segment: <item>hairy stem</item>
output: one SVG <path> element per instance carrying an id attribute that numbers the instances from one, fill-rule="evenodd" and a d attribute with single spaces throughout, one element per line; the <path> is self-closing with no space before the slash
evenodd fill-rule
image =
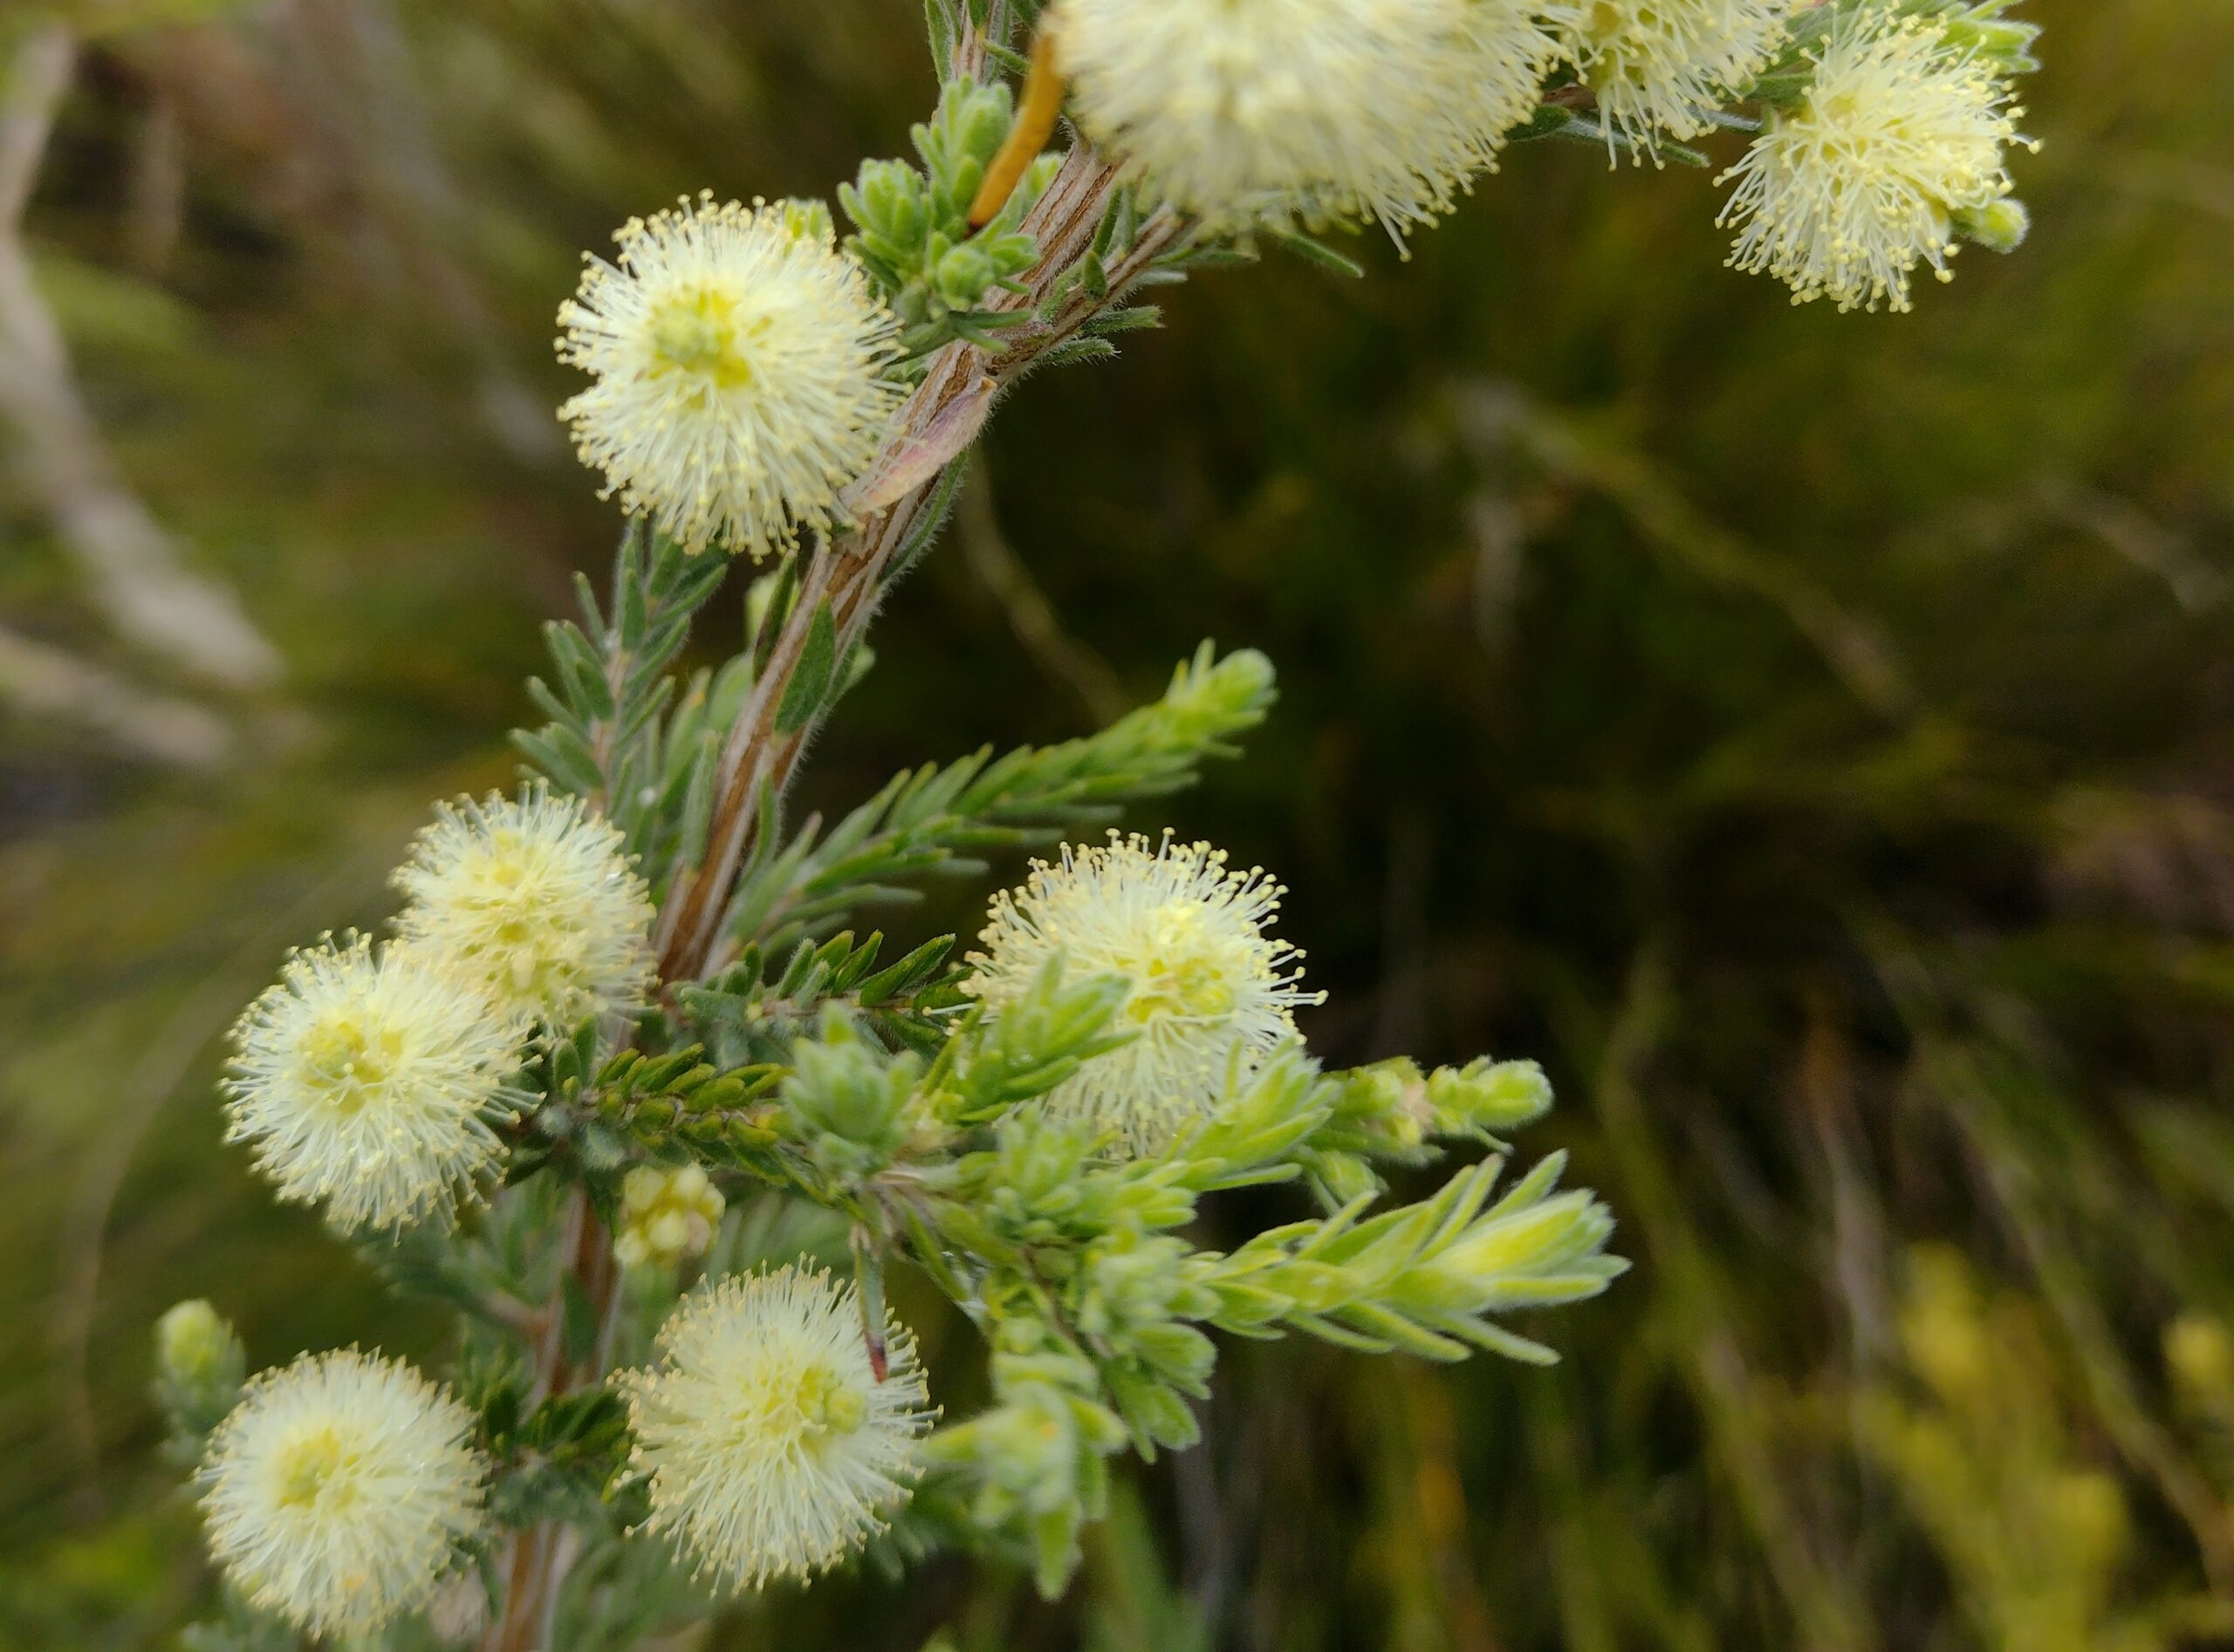
<path id="1" fill-rule="evenodd" d="M 842 660 L 860 641 L 894 579 L 897 554 L 925 528 L 942 464 L 935 464 L 895 500 L 863 518 L 855 531 L 828 542 L 808 565 L 793 611 L 721 753 L 707 857 L 676 878 L 657 933 L 661 979 L 669 983 L 700 978 L 716 950 L 730 894 L 753 847 L 764 799 L 781 799 L 816 724 L 785 732 L 776 727 L 778 709 L 805 650 L 808 629 L 821 605 L 829 605 Z M 930 452 L 956 463 L 991 401 L 1051 347 L 1071 336 L 1177 239 L 1180 225 L 1161 212 L 1144 222 L 1135 243 L 1110 267 L 1102 297 L 1079 289 L 1048 320 L 1018 328 L 997 359 L 964 342 L 949 346 L 935 358 L 925 380 L 903 407 L 885 446 L 886 456 Z M 1024 279 L 1024 293 L 998 295 L 997 308 L 1038 307 L 1090 247 L 1116 182 L 1114 170 L 1084 146 L 1073 149 L 1024 224 L 1041 247 L 1041 258 Z M 901 469 L 898 458 L 881 458 L 867 475 Z"/>

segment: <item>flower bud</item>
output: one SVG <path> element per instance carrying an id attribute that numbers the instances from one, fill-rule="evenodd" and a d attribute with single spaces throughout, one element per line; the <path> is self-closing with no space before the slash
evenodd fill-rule
<path id="1" fill-rule="evenodd" d="M 1956 213 L 1952 220 L 1955 228 L 1964 238 L 1996 252 L 2009 253 L 2022 244 L 2029 231 L 2029 212 L 2022 202 L 2013 197 L 2002 197 L 1981 208 Z"/>
<path id="2" fill-rule="evenodd" d="M 232 1330 L 205 1299 L 179 1302 L 160 1319 L 157 1325 L 158 1356 L 165 1380 L 187 1385 L 209 1381 L 229 1365 L 239 1365 L 241 1347 Z"/>
<path id="3" fill-rule="evenodd" d="M 2039 26 L 1993 15 L 2001 10 L 2001 0 L 1990 1 L 1945 20 L 1943 26 L 1947 41 L 1968 50 L 2006 75 L 2035 72 L 2040 66 L 2032 50 L 2041 31 Z"/>
<path id="4" fill-rule="evenodd" d="M 972 243 L 953 247 L 939 261 L 934 273 L 934 282 L 940 298 L 952 308 L 967 308 L 975 305 L 998 275 L 991 261 L 983 250 Z"/>
<path id="5" fill-rule="evenodd" d="M 1439 1067 L 1428 1079 L 1427 1099 L 1437 1134 L 1457 1134 L 1478 1130 L 1494 1134 L 1518 1128 L 1542 1116 L 1551 1107 L 1552 1089 L 1540 1066 L 1533 1061 L 1493 1061 L 1483 1057 L 1461 1068 Z"/>
<path id="6" fill-rule="evenodd" d="M 245 1354 L 237 1334 L 206 1299 L 180 1302 L 163 1314 L 157 1323 L 155 1395 L 182 1446 L 198 1449 L 200 1440 L 231 1410 L 245 1377 Z"/>
<path id="7" fill-rule="evenodd" d="M 639 1166 L 630 1170 L 623 1182 L 623 1218 L 614 1243 L 614 1254 L 624 1266 L 634 1267 L 654 1263 L 669 1265 L 705 1253 L 725 1208 L 723 1197 L 701 1166 L 692 1164 L 676 1168 Z"/>
<path id="8" fill-rule="evenodd" d="M 907 1105 L 922 1067 L 913 1057 L 894 1058 L 863 1040 L 835 1010 L 826 1015 L 817 1038 L 803 1040 L 796 1046 L 794 1072 L 784 1081 L 781 1094 L 795 1128 L 819 1167 L 839 1180 L 857 1180 L 883 1167 L 901 1148 L 908 1134 Z"/>

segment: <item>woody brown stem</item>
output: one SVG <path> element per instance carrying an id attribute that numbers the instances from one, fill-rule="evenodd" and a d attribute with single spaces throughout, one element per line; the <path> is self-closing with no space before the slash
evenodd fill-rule
<path id="1" fill-rule="evenodd" d="M 997 354 L 960 341 L 936 353 L 863 479 L 867 490 L 854 530 L 826 541 L 806 564 L 795 603 L 721 751 L 705 856 L 696 867 L 677 867 L 654 936 L 661 982 L 671 984 L 702 979 L 723 940 L 723 923 L 740 869 L 754 852 L 764 799 L 781 800 L 817 723 L 781 730 L 778 715 L 805 653 L 816 613 L 828 605 L 840 662 L 861 639 L 896 575 L 901 553 L 937 524 L 929 520 L 944 467 L 960 461 L 997 394 L 1083 325 L 1180 239 L 1183 226 L 1166 210 L 1142 221 L 1132 244 L 1111 260 L 1099 296 L 1078 285 L 1049 318 L 1024 321 L 1005 333 Z M 578 1189 L 568 1214 L 569 1278 L 598 1326 L 588 1360 L 569 1358 L 565 1285 L 554 1292 L 537 1354 L 531 1404 L 603 1380 L 619 1299 L 619 1275 L 607 1231 Z M 1088 147 L 1073 147 L 1021 227 L 1035 237 L 1041 257 L 1023 279 L 1024 292 L 992 294 L 989 308 L 1037 311 L 1090 249 L 1118 181 L 1115 170 Z M 579 1547 L 556 1521 L 517 1533 L 506 1562 L 506 1607 L 483 1641 L 483 1652 L 552 1652 L 552 1627 L 558 1594 Z"/>
<path id="2" fill-rule="evenodd" d="M 704 860 L 675 879 L 656 935 L 661 980 L 670 983 L 700 978 L 719 944 L 721 922 L 739 869 L 753 848 L 764 797 L 781 799 L 815 724 L 785 732 L 775 726 L 778 710 L 805 650 L 809 629 L 821 604 L 829 604 L 840 661 L 860 640 L 887 592 L 896 557 L 922 527 L 942 466 L 935 466 L 899 497 L 823 546 L 809 564 L 790 616 L 730 734 L 716 770 L 715 808 Z M 1054 345 L 1066 339 L 1178 238 L 1178 221 L 1162 211 L 1143 223 L 1134 243 L 1109 268 L 1104 297 L 1078 291 L 1052 319 L 1018 327 L 997 358 L 966 343 L 951 344 L 933 358 L 929 374 L 901 408 L 883 453 L 901 456 L 942 441 L 942 432 L 973 399 L 986 405 Z M 1117 179 L 1112 168 L 1083 145 L 1072 150 L 1023 227 L 1037 239 L 1042 257 L 1024 279 L 1025 292 L 996 294 L 990 308 L 1037 308 L 1090 248 Z M 945 462 L 956 460 L 977 426 L 970 422 L 956 449 Z M 889 463 L 882 457 L 868 470 L 872 477 Z"/>

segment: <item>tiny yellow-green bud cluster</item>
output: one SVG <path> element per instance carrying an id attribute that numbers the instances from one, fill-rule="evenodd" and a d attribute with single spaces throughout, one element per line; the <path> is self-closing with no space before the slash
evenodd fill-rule
<path id="1" fill-rule="evenodd" d="M 633 1168 L 623 1179 L 621 1223 L 614 1241 L 615 1256 L 624 1266 L 670 1265 L 704 1254 L 724 1211 L 724 1199 L 702 1167 L 695 1163 L 678 1167 L 643 1165 Z"/>
<path id="2" fill-rule="evenodd" d="M 839 494 L 867 468 L 901 392 L 888 375 L 896 323 L 857 265 L 833 246 L 828 210 L 804 203 L 717 203 L 709 194 L 622 226 L 618 264 L 591 258 L 577 296 L 560 308 L 559 359 L 596 379 L 561 408 L 584 462 L 602 470 L 624 504 L 693 551 L 716 544 L 757 556 L 794 545 L 802 530 L 827 530 L 842 519 Z"/>
<path id="3" fill-rule="evenodd" d="M 202 1503 L 213 1557 L 248 1602 L 314 1635 L 338 1636 L 365 1634 L 426 1603 L 452 1566 L 458 1546 L 481 1530 L 487 1464 L 469 1443 L 474 1419 L 463 1405 L 406 1365 L 352 1350 L 305 1357 L 257 1378 L 212 1437 L 202 1472 Z"/>
<path id="4" fill-rule="evenodd" d="M 756 1587 L 779 1576 L 807 1576 L 828 1567 L 863 1545 L 907 1498 L 917 1470 L 915 1446 L 932 1418 L 912 1335 L 902 1327 L 882 1327 L 888 1365 L 881 1381 L 868 1359 L 860 1302 L 853 1285 L 789 1266 L 768 1274 L 729 1278 L 694 1293 L 671 1314 L 658 1336 L 656 1368 L 624 1374 L 640 1468 L 648 1477 L 651 1512 L 646 1529 L 668 1535 L 698 1573 L 724 1590 Z"/>

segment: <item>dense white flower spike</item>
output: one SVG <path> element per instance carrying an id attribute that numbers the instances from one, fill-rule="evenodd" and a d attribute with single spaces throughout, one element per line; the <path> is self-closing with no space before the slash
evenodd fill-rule
<path id="1" fill-rule="evenodd" d="M 258 1168 L 277 1182 L 282 1200 L 325 1203 L 330 1219 L 339 1227 L 398 1226 L 433 1215 L 447 1222 L 501 1150 L 490 1121 L 511 1109 L 505 1081 L 516 1063 L 522 1024 L 488 999 L 476 984 L 407 946 L 375 952 L 367 939 L 299 950 L 236 1025 L 227 1078 L 228 1139 L 251 1142 Z"/>
<path id="2" fill-rule="evenodd" d="M 1081 127 L 1098 144 L 1127 161 L 1155 193 L 1219 228 L 1369 216 L 1397 233 L 1444 212 L 1477 173 L 1490 166 L 1506 133 L 1531 115 L 1555 46 L 1525 0 L 1057 0 L 1047 18 Z"/>
<path id="3" fill-rule="evenodd" d="M 559 359 L 593 374 L 597 381 L 561 407 L 584 462 L 602 470 L 625 505 L 694 551 L 717 542 L 756 556 L 795 544 L 801 529 L 827 530 L 839 517 L 839 493 L 866 469 L 901 391 L 887 375 L 897 325 L 858 266 L 833 244 L 826 216 L 764 204 L 716 203 L 709 194 L 622 226 L 618 265 L 591 257 L 576 298 L 560 307 Z"/>
<path id="4" fill-rule="evenodd" d="M 1816 59 L 1811 85 L 1796 108 L 1771 113 L 1766 128 L 1722 181 L 1737 182 L 1719 221 L 1741 225 L 1730 264 L 1742 271 L 1771 272 L 1793 287 L 1795 303 L 1827 296 L 1841 309 L 1910 309 L 1909 277 L 1921 262 L 1950 280 L 1955 215 L 1984 212 L 2009 193 L 2003 147 L 2018 139 L 2007 84 L 1987 62 L 1950 42 L 1941 28 L 1926 20 L 1884 10 L 1865 10 L 1840 16 Z"/>
<path id="5" fill-rule="evenodd" d="M 1053 1114 L 1090 1121 L 1111 1132 L 1122 1149 L 1139 1155 L 1157 1152 L 1188 1122 L 1206 1114 L 1223 1094 L 1230 1066 L 1245 1073 L 1295 1031 L 1292 1009 L 1321 999 L 1298 988 L 1301 953 L 1264 932 L 1285 891 L 1259 870 L 1233 871 L 1223 853 L 1206 843 L 1182 845 L 1112 833 L 1106 847 L 1063 847 L 1059 866 L 1036 860 L 1023 888 L 996 895 L 965 988 L 997 1013 L 1028 991 L 1049 961 L 1059 955 L 1067 978 L 1114 974 L 1128 984 L 1115 1025 L 1135 1035 L 1118 1048 L 1091 1059 L 1048 1094 L 1045 1104 Z"/>
<path id="6" fill-rule="evenodd" d="M 777 1577 L 819 1573 L 863 1545 L 907 1498 L 915 1473 L 915 1443 L 933 1420 L 912 1334 L 896 1325 L 886 1330 L 887 1374 L 880 1382 L 867 1354 L 860 1303 L 853 1285 L 790 1266 L 767 1274 L 728 1278 L 690 1296 L 668 1317 L 657 1339 L 658 1369 L 621 1374 L 638 1444 L 633 1459 L 649 1477 L 649 1530 L 668 1534 L 702 1576 L 727 1590 L 757 1587 Z"/>
<path id="7" fill-rule="evenodd" d="M 211 1553 L 247 1601 L 317 1635 L 363 1634 L 426 1603 L 449 1568 L 456 1545 L 481 1529 L 486 1463 L 469 1443 L 473 1417 L 456 1400 L 406 1365 L 352 1350 L 299 1357 L 292 1365 L 258 1375 L 211 1438 L 202 1474 L 202 1503 Z"/>
<path id="8" fill-rule="evenodd" d="M 516 802 L 497 796 L 444 805 L 394 880 L 408 901 L 396 922 L 401 936 L 477 980 L 506 1011 L 563 1028 L 590 1014 L 640 1002 L 653 974 L 647 933 L 654 915 L 643 881 L 633 870 L 620 832 L 607 819 L 586 813 L 579 799 L 538 787 Z"/>
<path id="9" fill-rule="evenodd" d="M 615 1258 L 625 1266 L 635 1267 L 652 1263 L 670 1265 L 705 1253 L 725 1209 L 725 1199 L 702 1166 L 692 1164 L 677 1167 L 638 1165 L 623 1177 L 621 1221 L 614 1243 Z"/>
<path id="10" fill-rule="evenodd" d="M 1630 140 L 1635 157 L 1655 153 L 1660 137 L 1694 138 L 1713 129 L 1709 113 L 1747 87 L 1771 59 L 1785 38 L 1792 9 L 1789 0 L 1576 0 L 1554 11 L 1561 50 L 1594 95 L 1599 118 L 1607 129 L 1610 153 L 1615 134 Z"/>

